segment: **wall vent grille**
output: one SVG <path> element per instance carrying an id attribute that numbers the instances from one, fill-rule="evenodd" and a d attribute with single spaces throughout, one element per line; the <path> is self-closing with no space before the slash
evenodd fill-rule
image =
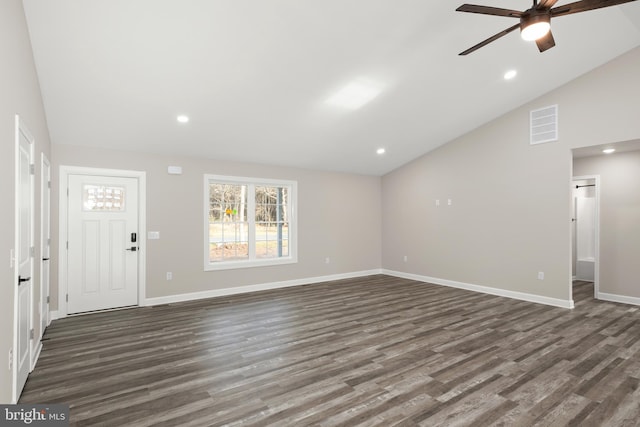
<path id="1" fill-rule="evenodd" d="M 553 105 L 532 111 L 530 113 L 530 144 L 532 145 L 556 141 L 558 140 L 558 105 Z"/>

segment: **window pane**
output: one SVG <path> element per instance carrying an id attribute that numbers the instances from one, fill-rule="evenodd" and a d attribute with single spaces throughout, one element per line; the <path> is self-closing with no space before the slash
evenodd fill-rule
<path id="1" fill-rule="evenodd" d="M 288 222 L 288 202 L 289 204 L 288 188 L 285 187 L 256 186 L 255 192 L 256 210 L 256 222 Z"/>
<path id="2" fill-rule="evenodd" d="M 289 196 L 287 187 L 273 186 L 256 186 L 255 193 L 256 247 L 256 258 L 275 258 L 288 256 L 288 245 L 284 246 L 284 241 L 288 239 L 288 210 Z"/>
<path id="3" fill-rule="evenodd" d="M 241 223 L 210 224 L 210 261 L 226 261 L 232 259 L 245 259 L 249 257 L 248 226 L 247 222 Z"/>
<path id="4" fill-rule="evenodd" d="M 247 200 L 247 185 L 217 184 L 210 184 L 210 221 L 241 221 L 246 220 Z"/>
<path id="5" fill-rule="evenodd" d="M 223 223 L 222 228 L 222 242 L 226 243 L 241 242 L 248 242 L 248 224 L 244 222 L 242 223 Z"/>
<path id="6" fill-rule="evenodd" d="M 211 262 L 229 261 L 238 260 L 244 260 L 248 259 L 248 242 L 236 242 L 232 243 L 218 243 L 220 244 L 210 243 L 210 249 L 209 258 Z"/>
<path id="7" fill-rule="evenodd" d="M 256 258 L 274 258 L 288 256 L 288 241 L 289 237 L 288 232 L 288 224 L 279 223 L 265 223 L 261 224 L 256 224 Z"/>
<path id="8" fill-rule="evenodd" d="M 124 187 L 96 185 L 89 185 L 85 184 L 83 187 L 83 211 L 119 212 L 125 210 Z"/>
<path id="9" fill-rule="evenodd" d="M 209 200 L 209 260 L 213 262 L 248 259 L 249 255 L 247 212 L 247 185 L 242 185 L 210 183 Z"/>

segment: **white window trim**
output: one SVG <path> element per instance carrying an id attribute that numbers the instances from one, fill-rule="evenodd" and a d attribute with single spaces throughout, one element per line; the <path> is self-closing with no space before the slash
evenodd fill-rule
<path id="1" fill-rule="evenodd" d="M 203 200 L 204 214 L 204 271 L 210 271 L 247 268 L 289 264 L 297 263 L 297 181 L 246 177 L 226 176 L 220 175 L 204 174 L 204 196 Z M 231 261 L 210 262 L 209 255 L 209 192 L 210 190 L 209 185 L 212 181 L 215 182 L 239 185 L 244 185 L 251 184 L 255 186 L 279 186 L 288 187 L 291 193 L 290 197 L 289 240 L 289 256 L 276 258 L 262 259 L 237 260 Z M 254 246 L 255 236 L 254 230 L 251 226 L 249 229 L 250 252 L 255 256 L 255 250 Z M 251 212 L 247 215 L 251 217 L 256 213 Z M 249 192 L 248 197 L 252 197 L 253 191 Z"/>

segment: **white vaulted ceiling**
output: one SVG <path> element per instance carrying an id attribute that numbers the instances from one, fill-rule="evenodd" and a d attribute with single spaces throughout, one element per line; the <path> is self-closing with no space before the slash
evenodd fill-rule
<path id="1" fill-rule="evenodd" d="M 23 0 L 51 136 L 53 144 L 83 145 L 378 175 L 383 174 L 640 45 L 640 1 L 554 19 L 552 25 L 557 46 L 541 55 L 534 46 L 512 33 L 464 58 L 457 53 L 517 22 L 508 18 L 454 12 L 463 1 L 389 0 Z M 359 109 L 347 109 L 325 101 L 354 81 L 370 83 L 379 93 Z M 486 0 L 473 3 L 523 10 L 531 6 L 530 0 Z M 518 70 L 517 78 L 506 82 L 502 77 L 509 68 Z M 182 113 L 191 119 L 184 125 L 175 120 Z M 384 155 L 375 154 L 380 147 L 387 149 Z"/>

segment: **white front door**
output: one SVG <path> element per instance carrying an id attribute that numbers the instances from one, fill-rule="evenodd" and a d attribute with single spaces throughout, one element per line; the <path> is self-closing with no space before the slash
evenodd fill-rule
<path id="1" fill-rule="evenodd" d="M 32 285 L 33 263 L 33 166 L 32 158 L 33 154 L 33 139 L 17 117 L 16 122 L 18 144 L 17 191 L 17 234 L 16 265 L 18 274 L 17 289 L 16 323 L 17 327 L 16 336 L 16 399 L 20 395 L 29 374 L 31 365 L 31 353 L 30 348 L 32 313 Z"/>
<path id="2" fill-rule="evenodd" d="M 68 270 L 68 313 L 75 313 L 138 305 L 138 249 L 140 236 L 138 236 L 138 178 L 80 175 L 69 174 L 68 179 L 68 250 L 67 254 Z"/>
<path id="3" fill-rule="evenodd" d="M 50 267 L 51 241 L 50 237 L 51 211 L 50 205 L 51 195 L 51 169 L 49 160 L 42 154 L 41 165 L 41 266 L 41 290 L 40 294 L 41 298 L 40 304 L 40 309 L 41 313 L 40 338 L 44 335 L 44 331 L 50 322 Z"/>

